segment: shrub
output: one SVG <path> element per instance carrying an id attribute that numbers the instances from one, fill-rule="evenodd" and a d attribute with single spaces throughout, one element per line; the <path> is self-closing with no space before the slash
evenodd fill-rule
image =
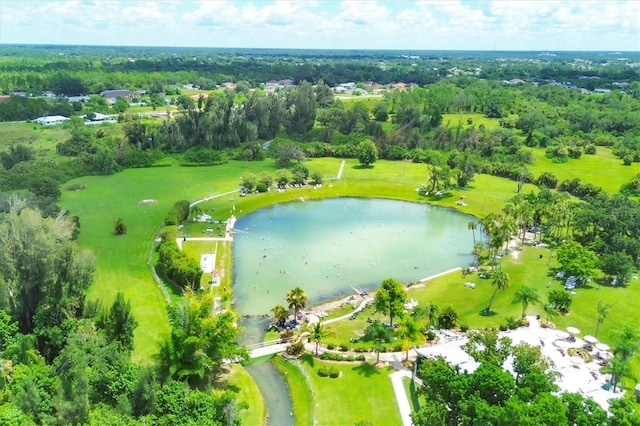
<path id="1" fill-rule="evenodd" d="M 499 330 L 502 331 L 506 331 L 508 329 L 507 325 L 503 324 L 500 324 L 499 326 Z"/>
<path id="2" fill-rule="evenodd" d="M 432 331 L 428 331 L 426 335 L 427 341 L 433 341 L 435 339 L 436 335 L 436 333 Z"/>
<path id="3" fill-rule="evenodd" d="M 339 350 L 343 352 L 345 352 L 349 350 L 349 347 L 345 345 L 340 345 L 340 346 Z"/>
<path id="4" fill-rule="evenodd" d="M 296 356 L 301 354 L 305 352 L 305 349 L 304 344 L 301 340 L 297 342 L 293 343 L 287 347 L 285 352 L 289 355 Z"/>
<path id="5" fill-rule="evenodd" d="M 122 218 L 118 218 L 115 223 L 114 226 L 114 234 L 117 235 L 123 235 L 127 233 L 127 227 Z"/>
<path id="6" fill-rule="evenodd" d="M 267 185 L 263 182 L 258 182 L 256 185 L 256 190 L 261 193 L 267 192 L 268 189 Z"/>
<path id="7" fill-rule="evenodd" d="M 587 144 L 585 148 L 585 154 L 594 155 L 596 154 L 596 145 L 594 144 Z"/>
<path id="8" fill-rule="evenodd" d="M 355 358 L 356 361 L 359 361 L 364 362 L 366 359 L 364 355 L 357 355 Z"/>
<path id="9" fill-rule="evenodd" d="M 333 344 L 328 344 L 327 347 L 328 350 L 333 350 L 335 349 L 335 345 Z"/>
<path id="10" fill-rule="evenodd" d="M 632 164 L 633 162 L 633 155 L 629 154 L 623 157 L 623 164 L 626 166 L 628 166 Z"/>
<path id="11" fill-rule="evenodd" d="M 460 326 L 460 330 L 463 332 L 467 332 L 469 329 L 469 325 L 467 324 L 461 324 Z"/>

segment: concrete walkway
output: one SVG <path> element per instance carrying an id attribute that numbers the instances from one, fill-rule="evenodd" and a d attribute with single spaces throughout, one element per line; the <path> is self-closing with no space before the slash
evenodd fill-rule
<path id="1" fill-rule="evenodd" d="M 341 178 L 345 164 L 345 160 L 342 160 L 336 179 L 341 179 Z"/>
<path id="2" fill-rule="evenodd" d="M 409 397 L 406 392 L 402 381 L 403 377 L 411 378 L 411 373 L 405 369 L 397 370 L 389 376 L 391 380 L 403 424 L 403 426 L 412 426 L 411 411 L 411 406 L 409 401 Z"/>
<path id="3" fill-rule="evenodd" d="M 361 311 L 366 307 L 367 303 L 373 300 L 373 298 L 368 297 L 370 298 L 365 298 L 357 308 L 349 313 L 345 315 L 338 317 L 326 320 L 323 320 L 322 323 L 326 325 L 332 323 L 350 318 L 352 315 L 357 313 Z"/>

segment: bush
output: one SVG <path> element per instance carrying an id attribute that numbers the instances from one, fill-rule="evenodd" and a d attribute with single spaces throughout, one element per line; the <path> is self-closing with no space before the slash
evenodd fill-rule
<path id="1" fill-rule="evenodd" d="M 328 344 L 327 347 L 328 350 L 333 350 L 335 349 L 335 345 L 333 344 Z"/>
<path id="2" fill-rule="evenodd" d="M 626 166 L 628 166 L 632 164 L 633 162 L 633 155 L 629 154 L 623 157 L 623 164 Z"/>
<path id="3" fill-rule="evenodd" d="M 318 373 L 319 377 L 326 377 L 335 378 L 339 377 L 339 370 L 334 366 L 324 365 L 319 368 Z"/>
<path id="4" fill-rule="evenodd" d="M 433 341 L 435 339 L 436 335 L 436 333 L 432 331 L 428 331 L 426 335 L 427 341 Z"/>
<path id="5" fill-rule="evenodd" d="M 289 355 L 296 356 L 304 353 L 305 351 L 305 347 L 303 342 L 301 341 L 297 341 L 299 342 L 293 343 L 286 348 L 285 352 Z"/>
<path id="6" fill-rule="evenodd" d="M 339 350 L 343 352 L 345 352 L 349 350 L 349 347 L 345 345 L 340 345 L 340 346 Z"/>
<path id="7" fill-rule="evenodd" d="M 499 330 L 502 331 L 507 331 L 508 327 L 506 326 L 508 325 L 502 324 L 499 325 Z"/>
<path id="8" fill-rule="evenodd" d="M 463 332 L 467 332 L 469 329 L 469 325 L 467 324 L 461 324 L 460 326 L 460 330 Z"/>

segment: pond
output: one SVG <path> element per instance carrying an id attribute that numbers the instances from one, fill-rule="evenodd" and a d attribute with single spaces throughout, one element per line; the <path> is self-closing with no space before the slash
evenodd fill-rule
<path id="1" fill-rule="evenodd" d="M 377 288 L 384 279 L 391 277 L 403 282 L 412 282 L 457 267 L 469 265 L 472 261 L 473 236 L 466 226 L 473 217 L 453 210 L 424 204 L 380 199 L 335 198 L 310 201 L 300 200 L 264 208 L 241 218 L 236 222 L 233 248 L 234 282 L 234 302 L 239 313 L 244 316 L 269 315 L 271 308 L 277 304 L 286 305 L 285 294 L 298 285 L 307 293 L 309 306 L 353 293 L 354 289 L 369 290 Z"/>

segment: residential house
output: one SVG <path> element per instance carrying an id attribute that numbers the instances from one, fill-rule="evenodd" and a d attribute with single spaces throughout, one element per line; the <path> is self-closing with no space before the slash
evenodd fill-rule
<path id="1" fill-rule="evenodd" d="M 45 116 L 37 118 L 33 121 L 35 122 L 42 125 L 48 126 L 60 124 L 64 123 L 64 122 L 69 120 L 69 118 L 64 116 L 58 115 L 54 115 L 56 116 Z"/>

